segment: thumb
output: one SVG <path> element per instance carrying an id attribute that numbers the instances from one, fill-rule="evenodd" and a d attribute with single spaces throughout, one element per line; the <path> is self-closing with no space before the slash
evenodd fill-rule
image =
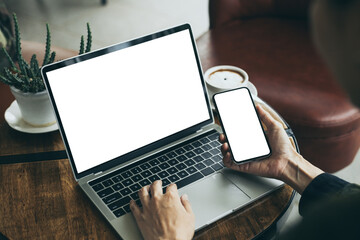
<path id="1" fill-rule="evenodd" d="M 273 118 L 269 112 L 265 110 L 262 106 L 258 105 L 257 104 L 256 108 L 258 111 L 259 115 L 261 119 L 264 123 L 265 125 L 268 129 L 281 128 L 280 123 L 281 122 L 279 122 Z"/>
<path id="2" fill-rule="evenodd" d="M 188 213 L 193 213 L 190 202 L 189 201 L 188 196 L 189 195 L 186 194 L 182 195 L 180 199 L 181 199 L 181 202 L 185 209 Z"/>

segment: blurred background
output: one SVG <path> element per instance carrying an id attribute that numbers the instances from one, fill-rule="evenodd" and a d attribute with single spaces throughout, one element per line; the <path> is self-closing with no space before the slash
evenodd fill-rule
<path id="1" fill-rule="evenodd" d="M 82 35 L 86 36 L 86 23 L 89 22 L 92 30 L 93 38 L 93 44 L 92 51 L 113 44 L 124 41 L 184 23 L 191 23 L 196 38 L 208 30 L 209 25 L 208 8 L 208 0 L 124 0 L 107 0 L 106 4 L 102 5 L 101 0 L 17 0 L 2 0 L 6 5 L 9 11 L 17 14 L 22 39 L 30 41 L 45 43 L 46 29 L 45 24 L 48 23 L 50 28 L 53 46 L 57 46 L 75 50 L 79 49 L 80 37 Z"/>

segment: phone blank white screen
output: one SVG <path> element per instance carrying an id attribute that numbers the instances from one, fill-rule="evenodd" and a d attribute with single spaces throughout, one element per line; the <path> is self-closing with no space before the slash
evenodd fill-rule
<path id="1" fill-rule="evenodd" d="M 236 162 L 240 162 L 251 159 L 267 155 L 271 152 L 263 132 L 261 124 L 258 118 L 250 95 L 246 88 L 239 89 L 215 95 L 216 104 L 221 120 L 224 132 L 225 132 L 233 157 Z"/>
<path id="2" fill-rule="evenodd" d="M 209 113 L 189 31 L 185 30 L 176 33 L 81 62 L 58 69 L 47 73 L 48 79 L 75 164 L 79 173 L 144 146 L 197 124 L 210 119 Z"/>

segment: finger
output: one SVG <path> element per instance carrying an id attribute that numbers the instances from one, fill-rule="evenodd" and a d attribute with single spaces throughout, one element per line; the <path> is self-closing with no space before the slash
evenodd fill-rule
<path id="1" fill-rule="evenodd" d="M 168 185 L 166 189 L 166 196 L 171 199 L 176 199 L 174 200 L 180 201 L 180 198 L 178 193 L 177 186 L 176 184 L 172 183 L 173 184 Z"/>
<path id="2" fill-rule="evenodd" d="M 152 197 L 158 197 L 162 195 L 163 195 L 162 186 L 162 182 L 161 180 L 157 180 L 151 184 L 150 189 L 150 190 Z"/>
<path id="3" fill-rule="evenodd" d="M 269 129 L 277 127 L 281 127 L 277 124 L 279 123 L 272 117 L 270 113 L 265 110 L 259 105 L 255 107 L 258 111 L 259 115 L 261 119 L 264 123 Z"/>
<path id="4" fill-rule="evenodd" d="M 219 135 L 219 141 L 222 143 L 226 142 L 226 138 L 224 134 L 223 133 Z"/>
<path id="5" fill-rule="evenodd" d="M 225 166 L 231 169 L 238 171 L 244 171 L 241 169 L 243 169 L 242 165 L 235 164 L 232 158 L 232 156 L 230 152 L 229 152 L 227 153 L 226 153 L 223 159 L 223 162 Z"/>
<path id="6" fill-rule="evenodd" d="M 228 143 L 225 142 L 221 147 L 221 151 L 223 156 L 227 155 L 225 154 L 229 152 L 229 147 Z"/>
<path id="7" fill-rule="evenodd" d="M 177 187 L 177 185 L 173 183 L 169 185 L 168 185 L 166 189 L 166 192 L 172 192 L 178 194 Z"/>
<path id="8" fill-rule="evenodd" d="M 182 195 L 180 199 L 182 204 L 187 212 L 192 214 L 193 213 L 191 205 L 187 194 L 183 194 L 185 195 Z"/>
<path id="9" fill-rule="evenodd" d="M 223 162 L 226 167 L 231 168 L 232 166 L 232 162 L 231 155 L 228 151 L 224 156 L 223 158 Z"/>
<path id="10" fill-rule="evenodd" d="M 148 206 L 147 205 L 150 199 L 149 193 L 150 187 L 151 186 L 147 185 L 140 189 L 138 194 L 142 205 L 144 206 Z"/>
<path id="11" fill-rule="evenodd" d="M 138 220 L 140 216 L 141 212 L 140 208 L 139 208 L 134 200 L 131 200 L 130 203 L 130 208 L 137 222 L 138 222 Z"/>

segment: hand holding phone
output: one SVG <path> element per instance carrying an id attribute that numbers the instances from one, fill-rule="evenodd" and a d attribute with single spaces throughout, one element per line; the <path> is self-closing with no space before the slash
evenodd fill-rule
<path id="1" fill-rule="evenodd" d="M 271 149 L 260 120 L 255 108 L 254 102 L 248 89 L 244 87 L 216 94 L 213 97 L 216 109 L 219 115 L 219 119 L 224 133 L 227 139 L 232 156 L 234 161 L 238 164 L 261 159 L 268 158 L 271 154 Z"/>

